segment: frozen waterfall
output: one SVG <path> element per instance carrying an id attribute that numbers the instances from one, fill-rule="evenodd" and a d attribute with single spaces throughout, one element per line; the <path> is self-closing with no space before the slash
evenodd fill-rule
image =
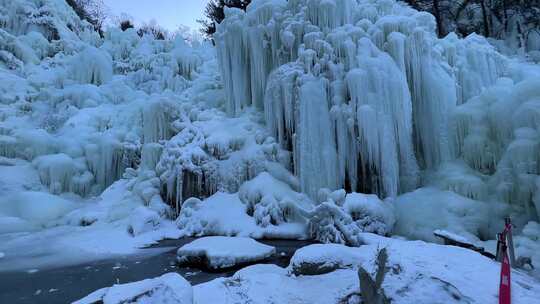
<path id="1" fill-rule="evenodd" d="M 284 1 L 254 0 L 246 12 L 236 9 L 226 9 L 226 19 L 217 27 L 216 42 L 227 98 L 227 110 L 233 117 L 252 106 L 264 112 L 268 130 L 284 148 L 293 151 L 294 171 L 300 180 L 301 190 L 314 198 L 322 187 L 374 193 L 386 197 L 412 190 L 422 184 L 423 172 L 436 171 L 442 164 L 462 156 L 458 146 L 453 114 L 458 106 L 466 103 L 492 85 L 505 73 L 507 60 L 493 49 L 483 37 L 472 35 L 462 40 L 451 34 L 443 39 L 436 38 L 434 16 L 418 12 L 397 1 L 304 0 Z"/>

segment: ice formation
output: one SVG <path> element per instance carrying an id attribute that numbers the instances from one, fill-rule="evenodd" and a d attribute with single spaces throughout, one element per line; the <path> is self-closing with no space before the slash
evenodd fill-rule
<path id="1" fill-rule="evenodd" d="M 434 34 L 435 23 L 431 15 L 417 12 L 395 1 L 300 0 L 296 1 L 255 1 L 245 13 L 231 9 L 226 11 L 227 19 L 218 27 L 217 48 L 227 93 L 229 113 L 238 115 L 245 107 L 252 105 L 264 110 L 268 129 L 284 147 L 294 152 L 294 170 L 300 180 L 301 190 L 314 198 L 319 188 L 346 189 L 392 196 L 414 189 L 420 182 L 419 169 L 435 169 L 443 162 L 451 159 L 450 114 L 454 108 L 493 84 L 502 73 L 504 60 L 480 37 L 474 35 L 462 41 L 451 35 L 439 41 Z"/>
<path id="2" fill-rule="evenodd" d="M 0 156 L 25 159 L 33 163 L 43 184 L 54 194 L 70 192 L 86 197 L 95 196 L 122 177 L 128 169 L 136 170 L 126 176 L 135 178 L 153 173 L 158 179 L 150 183 L 177 212 L 182 202 L 192 196 L 206 197 L 218 191 L 237 191 L 241 184 L 265 170 L 267 163 L 288 164 L 275 143 L 267 137 L 259 122 L 259 113 L 254 113 L 251 117 L 227 118 L 219 108 L 223 100 L 214 52 L 207 42 L 192 41 L 188 43 L 180 36 L 170 40 L 155 40 L 149 37 L 139 37 L 133 29 L 124 32 L 114 28 L 107 29 L 104 38 L 95 37 L 89 24 L 80 20 L 64 1 L 40 2 L 42 1 L 2 1 L 3 18 L 1 74 L 6 81 L 2 83 L 2 106 L 0 114 Z M 155 190 L 140 190 L 147 205 L 151 200 Z M 39 13 L 47 17 L 37 20 L 34 16 Z M 149 184 L 140 182 L 137 189 Z"/>

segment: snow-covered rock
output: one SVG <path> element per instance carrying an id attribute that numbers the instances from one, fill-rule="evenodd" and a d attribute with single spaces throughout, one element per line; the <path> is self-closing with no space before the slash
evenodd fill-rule
<path id="1" fill-rule="evenodd" d="M 205 237 L 197 239 L 179 248 L 177 252 L 177 259 L 180 264 L 202 264 L 211 269 L 227 268 L 243 264 L 261 261 L 271 256 L 275 253 L 275 248 L 258 242 L 250 238 L 240 237 L 221 237 L 216 236 L 212 237 Z"/>
<path id="2" fill-rule="evenodd" d="M 137 303 L 174 304 L 193 304 L 193 292 L 192 287 L 188 281 L 178 274 L 174 273 L 168 273 L 159 277 L 136 282 L 116 285 L 98 290 L 79 300 L 74 302 L 77 304 L 95 304 L 99 303 L 108 304 Z"/>
<path id="3" fill-rule="evenodd" d="M 350 268 L 354 268 L 361 264 L 365 257 L 358 252 L 357 248 L 344 246 L 339 244 L 314 244 L 299 249 L 296 251 L 290 261 L 289 267 L 294 275 L 318 275 L 328 273 L 339 269 Z"/>

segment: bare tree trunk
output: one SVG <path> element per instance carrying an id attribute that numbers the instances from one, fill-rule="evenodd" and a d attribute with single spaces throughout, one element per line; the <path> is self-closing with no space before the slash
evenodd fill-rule
<path id="1" fill-rule="evenodd" d="M 438 34 L 439 37 L 441 38 L 446 34 L 443 23 L 442 19 L 441 12 L 439 4 L 439 0 L 433 0 L 434 15 L 436 19 Z"/>
<path id="2" fill-rule="evenodd" d="M 418 10 L 419 8 L 419 6 L 416 0 L 405 0 L 405 2 L 411 6 L 413 8 Z"/>
<path id="3" fill-rule="evenodd" d="M 484 36 L 486 37 L 490 37 L 490 31 L 488 18 L 488 14 L 485 2 L 485 0 L 480 0 L 481 7 L 482 11 L 483 18 L 484 32 Z"/>
<path id="4" fill-rule="evenodd" d="M 507 4 L 506 0 L 502 0 L 503 8 L 503 14 L 504 34 L 504 38 L 506 38 L 506 34 L 508 30 L 508 19 Z"/>
<path id="5" fill-rule="evenodd" d="M 461 16 L 462 13 L 469 4 L 471 0 L 464 0 L 458 7 L 455 11 L 454 16 L 454 23 L 456 26 L 456 31 L 458 31 L 461 35 L 465 35 L 469 33 L 464 32 L 459 28 L 458 23 L 459 25 L 459 20 Z"/>

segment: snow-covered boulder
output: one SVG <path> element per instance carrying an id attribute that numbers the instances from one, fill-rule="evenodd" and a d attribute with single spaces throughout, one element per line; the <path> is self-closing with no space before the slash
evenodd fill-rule
<path id="1" fill-rule="evenodd" d="M 179 248 L 177 254 L 177 259 L 180 264 L 202 264 L 211 269 L 229 268 L 238 265 L 260 261 L 270 257 L 275 253 L 275 248 L 258 242 L 250 238 L 238 237 L 206 237 L 194 240 L 194 241 Z"/>
<path id="2" fill-rule="evenodd" d="M 74 302 L 74 304 L 96 304 L 100 303 L 105 304 L 145 303 L 164 304 L 193 304 L 193 292 L 191 284 L 177 273 L 168 273 L 156 278 L 124 284 L 116 285 L 98 290 L 79 300 Z"/>
<path id="3" fill-rule="evenodd" d="M 314 244 L 298 249 L 291 259 L 289 267 L 292 273 L 296 275 L 318 275 L 331 272 L 339 269 L 352 268 L 360 264 L 365 257 L 355 248 L 337 244 Z"/>

